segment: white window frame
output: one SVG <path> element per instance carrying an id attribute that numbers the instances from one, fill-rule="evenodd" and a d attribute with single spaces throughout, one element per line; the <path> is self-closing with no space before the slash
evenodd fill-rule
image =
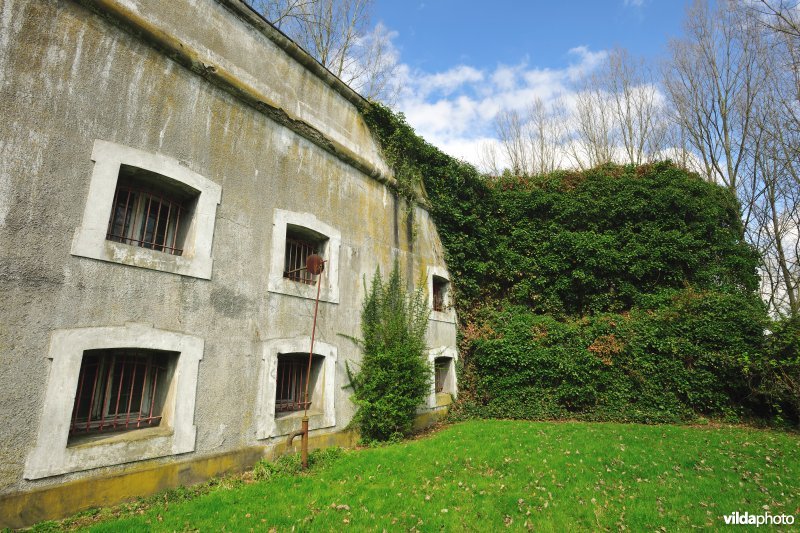
<path id="1" fill-rule="evenodd" d="M 91 159 L 95 162 L 92 174 L 82 222 L 75 232 L 71 249 L 72 255 L 205 279 L 211 279 L 213 263 L 211 253 L 217 206 L 221 199 L 221 186 L 190 170 L 177 160 L 161 154 L 147 152 L 119 144 L 97 139 L 94 143 Z M 196 204 L 184 242 L 182 255 L 172 255 L 168 253 L 106 239 L 113 202 L 121 165 L 136 167 L 164 176 L 181 183 L 198 192 Z"/>
<path id="2" fill-rule="evenodd" d="M 199 337 L 157 329 L 145 324 L 129 323 L 121 327 L 95 327 L 52 331 L 48 357 L 51 362 L 42 415 L 39 424 L 36 445 L 27 458 L 24 473 L 24 479 L 34 479 L 160 457 L 192 452 L 195 448 L 196 432 L 194 416 L 199 361 L 203 358 L 204 341 Z M 70 423 L 83 355 L 87 349 L 135 348 L 167 351 L 179 353 L 162 412 L 162 422 L 156 427 L 111 434 L 72 445 L 68 445 Z"/>
<path id="3" fill-rule="evenodd" d="M 291 412 L 275 418 L 275 403 L 277 380 L 278 357 L 283 354 L 309 353 L 311 346 L 311 336 L 277 339 L 264 342 L 261 346 L 262 360 L 260 369 L 256 421 L 256 438 L 263 439 L 286 435 L 299 428 L 303 411 Z M 309 411 L 309 429 L 314 430 L 336 426 L 335 400 L 336 364 L 338 351 L 336 346 L 315 340 L 314 345 L 314 355 L 324 357 L 319 377 L 316 381 L 316 386 L 311 395 L 314 408 Z M 316 407 L 320 402 L 321 397 L 322 409 Z"/>
<path id="4" fill-rule="evenodd" d="M 427 280 L 428 306 L 430 310 L 430 319 L 432 320 L 454 324 L 456 321 L 456 315 L 451 296 L 452 288 L 449 274 L 444 267 L 436 266 L 427 266 Z M 434 276 L 446 280 L 448 284 L 444 295 L 443 304 L 443 311 L 435 311 L 433 303 L 433 282 Z"/>
<path id="5" fill-rule="evenodd" d="M 457 395 L 457 379 L 455 365 L 458 358 L 458 354 L 456 348 L 443 346 L 441 347 L 429 350 L 428 355 L 428 360 L 432 370 L 434 373 L 429 394 L 427 400 L 427 406 L 432 409 L 438 407 L 437 394 L 450 394 L 454 401 Z M 435 360 L 438 358 L 445 358 L 449 359 L 449 367 L 442 393 L 437 393 L 435 389 Z"/>
<path id="6" fill-rule="evenodd" d="M 321 255 L 326 260 L 325 269 L 321 276 L 320 301 L 339 304 L 339 256 L 341 244 L 341 233 L 333 227 L 321 221 L 314 215 L 310 213 L 300 213 L 279 209 L 275 209 L 274 213 L 269 273 L 268 278 L 268 292 L 276 293 L 315 300 L 317 293 L 317 286 L 291 280 L 283 276 L 284 269 L 287 228 L 290 225 L 306 228 L 327 238 L 322 245 Z"/>

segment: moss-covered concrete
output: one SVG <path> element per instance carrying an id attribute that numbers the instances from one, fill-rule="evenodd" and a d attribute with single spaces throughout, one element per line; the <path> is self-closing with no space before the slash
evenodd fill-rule
<path id="1" fill-rule="evenodd" d="M 284 438 L 269 447 L 257 446 L 203 458 L 156 465 L 135 465 L 109 476 L 78 480 L 34 491 L 11 494 L 0 497 L 0 528 L 22 528 L 41 521 L 59 519 L 90 508 L 113 505 L 175 487 L 195 484 L 216 476 L 244 471 L 250 468 L 261 458 L 273 459 L 290 451 L 298 451 L 300 440 L 296 439 L 291 450 L 287 449 Z M 358 435 L 353 430 L 321 435 L 312 435 L 309 440 L 309 449 L 315 449 L 335 446 L 351 448 L 358 442 Z"/>

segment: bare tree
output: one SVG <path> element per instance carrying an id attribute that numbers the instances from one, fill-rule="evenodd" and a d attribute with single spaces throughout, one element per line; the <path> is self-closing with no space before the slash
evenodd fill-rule
<path id="1" fill-rule="evenodd" d="M 498 145 L 483 145 L 481 157 L 482 166 L 494 174 L 500 174 L 498 167 L 505 166 L 513 173 L 520 175 L 535 175 L 548 173 L 557 169 L 561 164 L 564 141 L 564 123 L 566 119 L 566 111 L 560 98 L 547 104 L 537 96 L 524 112 L 513 110 L 504 110 L 497 114 L 494 121 L 495 133 L 498 139 Z M 505 160 L 505 165 L 500 162 L 501 158 Z"/>
<path id="2" fill-rule="evenodd" d="M 660 153 L 663 159 L 669 159 L 679 166 L 687 170 L 703 175 L 704 171 L 702 164 L 696 156 L 689 141 L 688 136 L 684 129 L 667 117 L 665 117 L 664 132 L 664 148 Z M 669 110 L 665 108 L 664 113 L 668 115 Z"/>
<path id="3" fill-rule="evenodd" d="M 800 159 L 800 82 L 798 55 L 800 45 L 796 7 L 781 0 L 761 0 L 744 3 L 722 0 L 712 10 L 705 1 L 697 1 L 687 13 L 686 36 L 670 43 L 671 59 L 665 70 L 664 82 L 680 138 L 688 140 L 689 158 L 699 161 L 706 178 L 727 187 L 739 197 L 746 240 L 761 253 L 762 295 L 775 316 L 796 315 L 800 312 Z"/>
<path id="4" fill-rule="evenodd" d="M 727 0 L 722 0 L 713 11 L 705 0 L 697 0 L 686 14 L 685 38 L 670 42 L 671 57 L 664 74 L 664 83 L 674 111 L 674 119 L 683 130 L 703 165 L 706 177 L 736 191 L 752 134 L 753 125 L 751 113 L 756 99 L 763 88 L 764 79 L 759 70 L 759 34 L 738 16 Z"/>
<path id="5" fill-rule="evenodd" d="M 280 29 L 287 29 L 290 24 L 298 19 L 307 17 L 309 12 L 310 6 L 316 0 L 250 0 L 250 5 L 274 25 Z"/>
<path id="6" fill-rule="evenodd" d="M 617 143 L 617 134 L 610 96 L 603 86 L 603 78 L 595 73 L 584 80 L 581 89 L 575 96 L 575 107 L 572 119 L 572 134 L 568 147 L 569 157 L 578 168 L 585 169 L 614 161 L 614 154 Z"/>
<path id="7" fill-rule="evenodd" d="M 742 4 L 742 7 L 751 11 L 759 15 L 758 19 L 769 29 L 775 32 L 779 32 L 793 38 L 800 38 L 800 2 L 784 0 L 758 0 L 758 2 L 750 2 Z"/>
<path id="8" fill-rule="evenodd" d="M 479 165 L 482 171 L 489 176 L 494 177 L 498 177 L 502 172 L 503 166 L 499 159 L 497 146 L 493 142 L 488 141 L 481 143 L 479 157 Z"/>
<path id="9" fill-rule="evenodd" d="M 528 144 L 525 121 L 522 115 L 516 110 L 502 110 L 495 118 L 494 124 L 501 148 L 508 163 L 509 170 L 516 175 L 531 174 L 530 158 L 530 148 Z"/>
<path id="10" fill-rule="evenodd" d="M 781 0 L 762 0 L 742 4 L 739 9 L 747 17 L 763 28 L 762 42 L 763 60 L 771 65 L 771 74 L 768 78 L 771 104 L 770 112 L 775 118 L 773 122 L 774 126 L 766 128 L 766 134 L 771 142 L 780 147 L 780 155 L 791 178 L 800 186 L 800 173 L 798 167 L 800 163 L 800 3 Z"/>
<path id="11" fill-rule="evenodd" d="M 528 109 L 528 120 L 527 129 L 531 170 L 531 174 L 546 174 L 554 171 L 561 166 L 565 132 L 564 127 L 566 120 L 566 112 L 563 101 L 559 98 L 547 105 L 540 98 L 536 97 Z"/>
<path id="12" fill-rule="evenodd" d="M 371 28 L 371 9 L 373 0 L 252 0 L 251 5 L 313 56 L 335 75 L 368 98 L 379 99 L 391 104 L 396 96 L 398 88 L 393 82 L 398 65 L 391 42 L 391 34 L 380 25 Z"/>
<path id="13" fill-rule="evenodd" d="M 751 152 L 752 198 L 744 212 L 748 238 L 758 249 L 763 257 L 762 286 L 764 297 L 774 314 L 796 316 L 800 311 L 800 181 L 799 167 L 800 143 L 798 82 L 797 37 L 790 32 L 781 30 L 782 20 L 754 8 L 752 4 L 746 4 L 747 9 L 739 12 L 755 26 L 761 29 L 759 54 L 760 70 L 765 80 L 764 89 L 753 108 L 754 126 L 754 142 Z"/>
<path id="14" fill-rule="evenodd" d="M 768 143 L 760 149 L 754 163 L 754 173 L 759 190 L 750 212 L 747 227 L 748 239 L 758 250 L 763 258 L 762 273 L 762 295 L 775 315 L 785 315 L 794 316 L 800 313 L 800 234 L 800 188 L 794 186 L 794 182 L 786 179 L 786 170 L 780 158 L 775 156 L 775 150 L 779 148 Z"/>
<path id="15" fill-rule="evenodd" d="M 623 49 L 615 49 L 609 55 L 601 72 L 601 82 L 610 99 L 614 121 L 618 132 L 618 138 L 622 145 L 628 164 L 638 165 L 654 160 L 664 147 L 667 129 L 659 92 L 652 75 L 644 61 L 632 57 L 628 51 Z"/>

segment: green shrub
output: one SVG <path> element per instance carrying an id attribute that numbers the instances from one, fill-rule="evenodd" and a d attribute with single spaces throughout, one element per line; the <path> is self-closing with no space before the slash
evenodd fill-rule
<path id="1" fill-rule="evenodd" d="M 767 346 L 764 356 L 753 365 L 752 373 L 754 390 L 763 397 L 769 411 L 776 414 L 778 418 L 800 424 L 800 316 L 775 322 L 771 327 L 772 331 L 767 340 Z"/>
<path id="2" fill-rule="evenodd" d="M 431 370 L 427 361 L 425 339 L 429 313 L 424 293 L 419 289 L 409 296 L 405 289 L 405 283 L 400 274 L 396 260 L 388 281 L 384 282 L 377 270 L 362 308 L 362 338 L 358 342 L 364 352 L 360 367 L 355 373 L 347 367 L 354 393 L 351 398 L 358 408 L 354 421 L 364 441 L 385 441 L 400 438 L 410 432 L 416 409 L 423 401 L 430 388 Z"/>
<path id="3" fill-rule="evenodd" d="M 294 453 L 281 456 L 277 460 L 273 461 L 263 459 L 257 462 L 253 470 L 253 476 L 255 480 L 262 481 L 267 481 L 276 478 L 299 475 L 303 472 L 301 462 L 300 454 Z M 325 449 L 312 450 L 309 454 L 309 470 L 324 468 L 333 463 L 341 457 L 343 453 L 342 447 L 330 447 Z"/>
<path id="4" fill-rule="evenodd" d="M 621 314 L 608 313 L 564 320 L 538 314 L 523 306 L 506 306 L 488 317 L 492 335 L 474 341 L 472 359 L 478 377 L 476 387 L 483 392 L 482 401 L 468 407 L 472 412 L 488 416 L 533 419 L 571 418 L 647 422 L 664 422 L 690 419 L 698 414 L 738 417 L 748 405 L 747 373 L 749 362 L 762 352 L 763 308 L 757 300 L 724 293 L 686 289 L 665 295 L 661 307 L 649 310 L 635 310 Z"/>

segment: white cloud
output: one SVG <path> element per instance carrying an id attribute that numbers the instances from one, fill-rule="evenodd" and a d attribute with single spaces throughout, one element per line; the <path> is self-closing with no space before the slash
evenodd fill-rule
<path id="1" fill-rule="evenodd" d="M 608 54 L 604 51 L 594 51 L 585 46 L 578 46 L 567 51 L 568 62 L 562 68 L 543 68 L 529 65 L 525 59 L 516 65 L 498 65 L 492 69 L 483 69 L 464 64 L 439 72 L 431 73 L 412 69 L 403 64 L 399 70 L 401 90 L 396 107 L 405 114 L 410 125 L 427 140 L 451 155 L 479 165 L 481 158 L 481 146 L 496 141 L 492 124 L 498 113 L 507 110 L 524 111 L 537 97 L 547 104 L 560 97 L 568 104 L 572 99 L 573 85 L 580 78 L 597 67 Z"/>
<path id="2" fill-rule="evenodd" d="M 624 0 L 624 6 L 628 7 L 632 7 L 639 8 L 644 6 L 645 0 Z"/>
<path id="3" fill-rule="evenodd" d="M 443 72 L 432 74 L 426 74 L 419 76 L 416 80 L 417 91 L 420 95 L 427 96 L 436 93 L 441 93 L 446 96 L 452 93 L 465 85 L 478 83 L 483 81 L 484 77 L 484 73 L 470 66 L 461 65 Z"/>

